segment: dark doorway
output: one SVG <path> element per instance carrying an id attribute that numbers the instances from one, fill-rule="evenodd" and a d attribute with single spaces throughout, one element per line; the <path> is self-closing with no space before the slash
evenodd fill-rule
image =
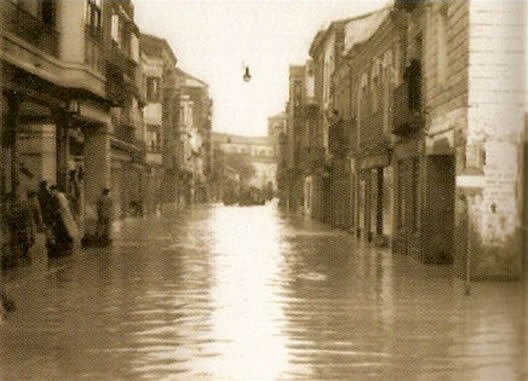
<path id="1" fill-rule="evenodd" d="M 427 181 L 424 216 L 424 229 L 423 254 L 424 262 L 442 264 L 449 264 L 453 263 L 454 255 L 454 228 L 455 185 L 455 170 L 454 157 L 450 155 L 438 155 L 436 156 L 427 156 L 426 161 Z"/>

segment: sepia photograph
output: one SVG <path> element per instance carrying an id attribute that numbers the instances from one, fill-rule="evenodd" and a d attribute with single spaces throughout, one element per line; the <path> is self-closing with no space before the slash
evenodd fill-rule
<path id="1" fill-rule="evenodd" d="M 367 381 L 528 381 L 528 3 L 524 0 L 0 0 L 0 381 L 152 380 L 157 381 Z"/>

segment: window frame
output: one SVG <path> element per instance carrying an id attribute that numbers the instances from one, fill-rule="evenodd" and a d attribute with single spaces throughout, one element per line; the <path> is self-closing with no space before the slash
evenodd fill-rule
<path id="1" fill-rule="evenodd" d="M 103 27 L 102 29 L 103 21 L 103 9 L 101 5 L 102 4 L 100 0 L 86 0 L 85 5 L 86 10 L 85 15 L 85 26 L 89 33 L 91 37 L 97 40 L 102 40 L 103 32 Z"/>
<path id="2" fill-rule="evenodd" d="M 155 76 L 147 76 L 146 79 L 146 90 L 147 102 L 152 103 L 159 103 L 160 99 L 160 78 Z M 151 84 L 155 84 L 152 87 Z"/>

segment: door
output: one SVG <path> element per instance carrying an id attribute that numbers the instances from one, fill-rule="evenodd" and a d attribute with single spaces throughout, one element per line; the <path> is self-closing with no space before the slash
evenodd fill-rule
<path id="1" fill-rule="evenodd" d="M 397 166 L 397 195 L 396 218 L 396 231 L 394 243 L 394 250 L 400 254 L 407 255 L 408 253 L 408 244 L 407 219 L 407 214 L 408 194 L 407 190 L 408 176 L 408 167 L 405 161 L 400 161 Z"/>
<path id="2" fill-rule="evenodd" d="M 454 227 L 455 179 L 455 170 L 454 157 L 449 155 L 444 155 L 440 156 L 433 156 L 427 157 L 427 176 L 428 180 L 427 193 L 427 215 L 430 219 L 426 224 L 428 233 L 427 238 L 424 242 L 424 254 L 426 262 L 442 264 L 453 263 L 454 257 Z"/>
<path id="3" fill-rule="evenodd" d="M 418 222 L 418 194 L 419 166 L 418 157 L 404 161 L 400 161 L 397 166 L 397 193 L 396 216 L 396 230 L 394 236 L 394 251 L 400 254 L 409 255 L 412 243 L 412 236 L 414 231 L 416 231 Z"/>

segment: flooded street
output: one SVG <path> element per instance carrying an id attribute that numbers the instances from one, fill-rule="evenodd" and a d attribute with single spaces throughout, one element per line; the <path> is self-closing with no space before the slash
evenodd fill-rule
<path id="1" fill-rule="evenodd" d="M 420 265 L 408 258 L 365 246 L 349 234 L 294 216 L 285 216 L 272 205 L 246 208 L 215 206 L 175 212 L 166 216 L 124 220 L 117 228 L 112 249 L 82 249 L 73 256 L 50 264 L 36 260 L 31 269 L 23 269 L 5 280 L 7 291 L 17 300 L 17 311 L 0 328 L 0 380 L 346 380 L 521 380 L 523 295 L 518 283 L 476 283 L 469 297 L 465 296 L 462 282 L 454 278 L 450 267 Z"/>

